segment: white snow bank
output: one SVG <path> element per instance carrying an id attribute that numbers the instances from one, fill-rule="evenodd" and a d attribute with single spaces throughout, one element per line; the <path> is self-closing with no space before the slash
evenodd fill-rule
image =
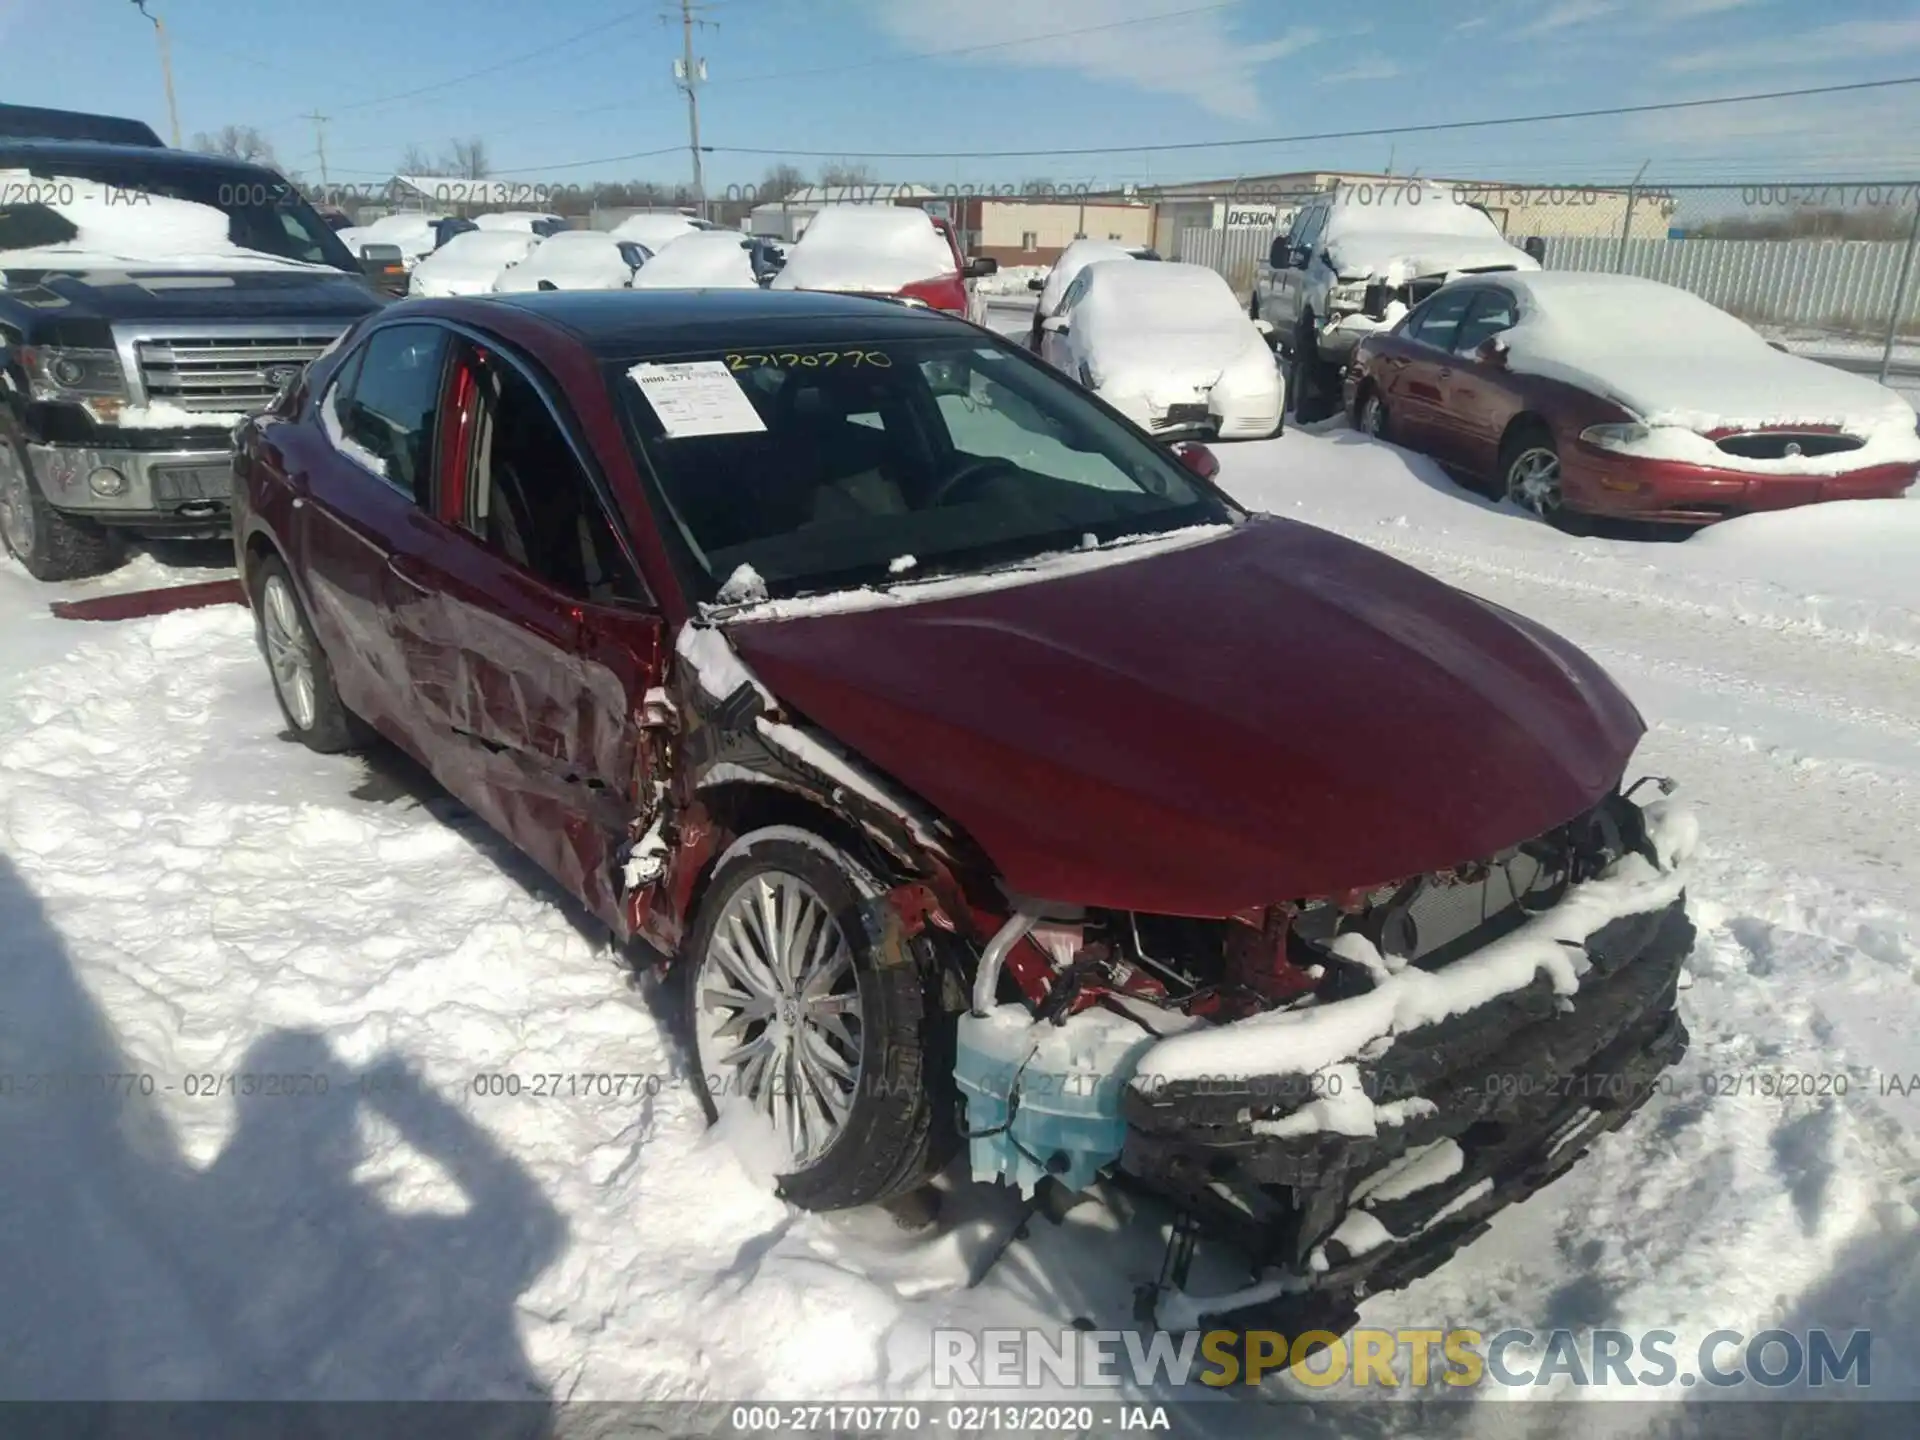
<path id="1" fill-rule="evenodd" d="M 218 208 L 168 197 L 107 187 L 93 181 L 66 177 L 37 178 L 22 171 L 0 170 L 0 195 L 12 187 L 21 193 L 55 197 L 43 206 L 75 227 L 75 237 L 63 243 L 0 251 L 0 269 L 96 271 L 122 269 L 270 269 L 337 272 L 326 266 L 292 260 L 235 245 L 230 239 L 230 218 Z"/>
<path id="2" fill-rule="evenodd" d="M 1169 1081 L 1293 1074 L 1330 1076 L 1373 1044 L 1471 1010 L 1528 986 L 1539 973 L 1547 975 L 1558 995 L 1574 995 L 1588 963 L 1581 942 L 1612 919 L 1656 910 L 1672 902 L 1685 888 L 1685 862 L 1692 853 L 1698 830 L 1690 811 L 1661 801 L 1646 808 L 1649 832 L 1669 869 L 1657 869 L 1637 854 L 1620 859 L 1601 877 L 1570 890 L 1561 903 L 1510 934 L 1434 973 L 1406 966 L 1396 969 L 1362 936 L 1348 933 L 1334 942 L 1335 952 L 1385 974 L 1373 990 L 1351 999 L 1255 1015 L 1232 1024 L 1164 1039 L 1144 1056 L 1132 1084 L 1150 1089 Z M 1334 1116 L 1347 1124 L 1356 1105 L 1343 1083 Z"/>
<path id="3" fill-rule="evenodd" d="M 1134 261 L 1135 257 L 1123 245 L 1109 241 L 1084 239 L 1075 241 L 1066 248 L 1047 275 L 1045 284 L 1039 295 L 1039 310 L 1045 316 L 1056 312 L 1067 289 L 1083 270 L 1092 264 L 1109 261 Z"/>
<path id="4" fill-rule="evenodd" d="M 525 260 L 500 272 L 491 286 L 496 293 L 520 293 L 537 291 L 544 280 L 561 290 L 598 290 L 626 288 L 635 272 L 627 264 L 614 237 L 598 231 L 565 231 L 542 240 Z"/>
<path id="5" fill-rule="evenodd" d="M 409 293 L 418 297 L 487 294 L 500 272 L 523 261 L 541 241 L 528 230 L 501 229 L 467 231 L 452 238 L 447 244 L 422 258 L 410 274 Z"/>
<path id="6" fill-rule="evenodd" d="M 680 288 L 758 288 L 749 253 L 740 234 L 730 231 L 691 231 L 660 248 L 634 276 L 632 286 L 636 289 Z"/>
<path id="7" fill-rule="evenodd" d="M 1704 577 L 1759 578 L 1800 595 L 1816 611 L 1831 614 L 1834 624 L 1920 642 L 1920 501 L 1911 493 L 1904 499 L 1833 502 L 1731 519 L 1709 528 L 1685 542 L 1686 560 Z"/>
<path id="8" fill-rule="evenodd" d="M 1044 278 L 1049 272 L 1049 267 L 1042 265 L 1004 266 L 991 275 L 981 277 L 973 284 L 977 294 L 989 296 L 1024 296 L 1033 293 L 1028 286 L 1031 280 Z"/>
<path id="9" fill-rule="evenodd" d="M 683 236 L 700 232 L 688 217 L 674 213 L 638 213 L 622 221 L 609 232 L 614 239 L 637 243 L 656 253 Z"/>
<path id="10" fill-rule="evenodd" d="M 1791 475 L 1834 475 L 1882 463 L 1920 463 L 1915 411 L 1903 398 L 1870 379 L 1774 349 L 1753 329 L 1688 292 L 1636 277 L 1568 271 L 1505 278 L 1521 299 L 1519 322 L 1503 334 L 1511 370 L 1557 379 L 1610 398 L 1650 429 L 1648 436 L 1619 446 L 1623 453 L 1756 473 Z M 1730 455 L 1705 436 L 1708 432 L 1794 426 L 1837 428 L 1867 441 L 1859 450 L 1761 460 Z"/>
<path id="11" fill-rule="evenodd" d="M 957 273 L 952 249 L 925 212 L 918 208 L 874 205 L 825 208 L 811 221 L 801 239 L 790 250 L 787 262 L 769 288 L 894 292 L 908 285 Z"/>

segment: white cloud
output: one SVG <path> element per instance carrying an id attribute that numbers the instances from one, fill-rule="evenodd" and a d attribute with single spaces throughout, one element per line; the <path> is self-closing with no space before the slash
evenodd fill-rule
<path id="1" fill-rule="evenodd" d="M 1632 117 L 1621 133 L 1626 145 L 1654 156 L 1653 174 L 1670 178 L 1681 173 L 1703 182 L 1721 178 L 1750 181 L 1823 173 L 1838 179 L 1858 178 L 1864 174 L 1901 173 L 1920 144 L 1904 138 L 1920 132 L 1920 96 L 1905 88 L 1877 92 L 1812 96 L 1774 103 L 1732 105 Z"/>
<path id="2" fill-rule="evenodd" d="M 1523 27 L 1521 33 L 1532 35 L 1545 34 L 1613 16 L 1622 9 L 1621 0 L 1558 0 L 1554 4 L 1532 21 Z"/>
<path id="3" fill-rule="evenodd" d="M 1844 61 L 1849 62 L 1920 50 L 1920 18 L 1897 20 L 1855 20 L 1827 26 L 1800 35 L 1734 45 L 1721 45 L 1696 52 L 1669 57 L 1661 67 L 1672 72 L 1687 72 L 1812 65 Z"/>
<path id="4" fill-rule="evenodd" d="M 1369 58 L 1318 77 L 1317 84 L 1332 85 L 1393 79 L 1406 73 L 1400 65 L 1394 61 L 1378 58 Z"/>
<path id="5" fill-rule="evenodd" d="M 948 51 L 971 39 L 1000 44 L 953 58 L 950 63 L 1070 70 L 1098 80 L 1121 82 L 1145 90 L 1188 98 L 1216 115 L 1235 120 L 1258 120 L 1264 111 L 1257 77 L 1263 66 L 1312 45 L 1323 37 L 1318 29 L 1297 27 L 1272 40 L 1250 41 L 1232 33 L 1233 11 L 1225 6 L 1159 20 L 1149 19 L 1195 8 L 1199 0 L 1032 0 L 872 0 L 877 21 L 887 34 L 911 51 Z"/>

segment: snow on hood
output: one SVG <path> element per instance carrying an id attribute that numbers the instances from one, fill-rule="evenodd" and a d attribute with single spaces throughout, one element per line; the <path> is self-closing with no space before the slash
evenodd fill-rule
<path id="1" fill-rule="evenodd" d="M 1417 278 L 1504 267 L 1521 271 L 1538 271 L 1538 263 L 1494 233 L 1484 237 L 1378 230 L 1331 238 L 1324 247 L 1338 276 L 1345 280 L 1370 279 L 1395 286 Z"/>
<path id="2" fill-rule="evenodd" d="M 1039 312 L 1045 317 L 1055 313 L 1067 288 L 1082 270 L 1095 263 L 1106 261 L 1132 261 L 1136 258 L 1123 246 L 1116 242 L 1093 240 L 1076 240 L 1065 249 L 1048 275 L 1039 297 Z"/>
<path id="3" fill-rule="evenodd" d="M 509 211 L 485 213 L 474 217 L 474 223 L 480 231 L 506 231 L 532 233 L 535 224 L 560 222 L 562 217 L 547 212 L 531 212 Z"/>
<path id="4" fill-rule="evenodd" d="M 1879 462 L 1920 461 L 1915 409 L 1899 395 L 1868 378 L 1774 349 L 1746 324 L 1684 290 L 1636 277 L 1564 272 L 1513 278 L 1508 284 L 1522 297 L 1519 323 L 1504 333 L 1510 369 L 1557 379 L 1608 398 L 1656 431 L 1631 453 L 1768 473 L 1797 474 L 1841 473 Z M 1861 450 L 1760 461 L 1731 456 L 1703 437 L 1708 432 L 1798 425 L 1836 428 L 1869 441 Z"/>
<path id="5" fill-rule="evenodd" d="M 1130 259 L 1097 261 L 1087 268 L 1093 277 L 1084 297 L 1070 314 L 1073 350 L 1087 360 L 1100 389 L 1153 394 L 1209 390 L 1228 369 L 1247 363 L 1273 370 L 1272 352 L 1226 283 L 1216 272 L 1201 266 L 1171 262 L 1147 264 Z"/>
<path id="6" fill-rule="evenodd" d="M 524 261 L 499 273 L 492 287 L 498 294 L 537 291 L 542 280 L 551 281 L 557 289 L 617 289 L 627 287 L 633 274 L 612 235 L 594 231 L 565 231 L 541 241 Z"/>
<path id="7" fill-rule="evenodd" d="M 465 232 L 452 238 L 447 244 L 422 258 L 411 274 L 409 294 L 423 296 L 441 296 L 483 294 L 492 289 L 495 278 L 505 269 L 524 261 L 539 242 L 539 238 L 525 230 L 497 229 Z"/>
<path id="8" fill-rule="evenodd" d="M 952 248 L 924 211 L 917 208 L 875 205 L 826 207 L 811 221 L 801 239 L 790 249 L 786 265 L 772 281 L 770 289 L 794 289 L 896 292 L 908 285 L 956 274 Z"/>
<path id="9" fill-rule="evenodd" d="M 75 272 L 176 270 L 209 271 L 256 269 L 340 274 L 333 266 L 292 260 L 237 246 L 230 239 L 230 218 L 216 207 L 142 192 L 137 199 L 92 180 L 28 176 L 23 172 L 0 171 L 0 190 L 15 178 L 39 192 L 71 193 L 70 200 L 43 206 L 72 225 L 77 235 L 63 243 L 0 251 L 0 270 L 54 270 Z"/>
<path id="10" fill-rule="evenodd" d="M 673 241 L 688 234 L 699 233 L 699 229 L 686 216 L 670 213 L 638 213 L 617 224 L 610 233 L 615 239 L 637 243 L 656 253 Z"/>
<path id="11" fill-rule="evenodd" d="M 692 231 L 667 243 L 635 274 L 632 284 L 635 289 L 672 288 L 758 288 L 748 251 L 743 244 L 744 236 L 732 231 Z"/>

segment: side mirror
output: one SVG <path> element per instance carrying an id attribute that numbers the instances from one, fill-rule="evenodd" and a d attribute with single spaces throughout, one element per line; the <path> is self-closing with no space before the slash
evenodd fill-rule
<path id="1" fill-rule="evenodd" d="M 1505 367 L 1509 347 L 1504 340 L 1496 335 L 1487 338 L 1478 345 L 1473 352 L 1473 358 L 1478 362 L 1498 367 Z"/>
<path id="2" fill-rule="evenodd" d="M 1041 321 L 1041 328 L 1044 332 L 1066 336 L 1069 332 L 1069 321 L 1066 316 L 1057 315 L 1047 317 Z"/>
<path id="3" fill-rule="evenodd" d="M 1206 444 L 1196 441 L 1179 441 L 1170 446 L 1173 457 L 1187 470 L 1202 480 L 1210 481 L 1216 478 L 1220 470 L 1218 459 Z"/>
<path id="4" fill-rule="evenodd" d="M 1290 268 L 1290 254 L 1286 237 L 1278 235 L 1271 244 L 1269 254 L 1269 267 L 1276 270 Z"/>
<path id="5" fill-rule="evenodd" d="M 1777 340 L 1771 340 L 1767 342 L 1771 348 L 1782 353 L 1791 353 L 1787 345 Z"/>
<path id="6" fill-rule="evenodd" d="M 999 269 L 999 261 L 993 257 L 979 257 L 969 261 L 965 271 L 966 278 L 979 278 L 997 274 Z"/>
<path id="7" fill-rule="evenodd" d="M 1043 278 L 1035 277 L 1028 280 L 1027 285 L 1027 290 L 1034 292 L 1039 292 L 1044 290 L 1045 286 L 1045 281 Z"/>

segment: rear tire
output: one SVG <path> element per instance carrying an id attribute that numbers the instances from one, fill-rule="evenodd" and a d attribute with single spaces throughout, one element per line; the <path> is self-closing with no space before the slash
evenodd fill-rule
<path id="1" fill-rule="evenodd" d="M 286 566 L 276 555 L 262 559 L 253 576 L 253 606 L 258 644 L 268 663 L 276 699 L 294 735 L 309 748 L 325 755 L 361 749 L 370 737 L 368 731 L 340 700 L 326 655 L 317 640 Z"/>
<path id="2" fill-rule="evenodd" d="M 772 828 L 749 835 L 724 859 L 708 887 L 681 957 L 687 1025 L 696 1058 L 695 1090 L 710 1124 L 727 1108 L 752 1107 L 782 1147 L 778 1194 L 803 1209 L 825 1211 L 888 1202 L 921 1186 L 946 1161 L 954 1146 L 951 1018 L 939 1009 L 922 964 L 884 964 L 865 934 L 858 907 L 878 884 L 844 853 L 813 837 Z"/>
<path id="3" fill-rule="evenodd" d="M 0 537 L 6 548 L 34 578 L 48 583 L 89 577 L 109 571 L 121 563 L 122 551 L 118 538 L 103 527 L 72 518 L 50 506 L 34 478 L 25 449 L 10 437 L 0 437 Z"/>

